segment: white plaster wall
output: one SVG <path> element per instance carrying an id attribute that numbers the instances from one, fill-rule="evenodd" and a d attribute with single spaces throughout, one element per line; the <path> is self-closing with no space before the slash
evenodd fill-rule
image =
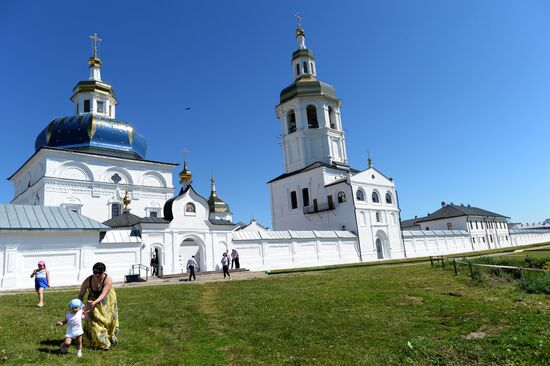
<path id="1" fill-rule="evenodd" d="M 461 231 L 456 230 L 450 231 L 439 231 L 403 230 L 403 239 L 407 258 L 440 255 L 452 254 L 464 252 L 469 252 L 475 250 L 470 241 L 469 233 L 465 230 Z M 487 248 L 479 248 L 481 250 Z"/>
<path id="2" fill-rule="evenodd" d="M 21 169 L 11 180 L 14 184 L 16 197 L 10 203 L 21 204 L 60 206 L 69 204 L 82 207 L 80 213 L 102 223 L 111 218 L 111 204 L 115 202 L 120 204 L 127 189 L 132 200 L 130 207 L 133 213 L 139 216 L 147 216 L 152 209 L 160 209 L 168 199 L 173 196 L 172 173 L 173 165 L 167 164 L 63 151 L 43 149 L 28 162 Z M 43 172 L 43 176 L 39 178 L 34 185 L 28 186 L 28 175 L 30 171 Z M 110 179 L 116 172 L 123 180 L 118 184 L 114 184 Z"/>
<path id="3" fill-rule="evenodd" d="M 281 123 L 282 133 L 282 148 L 285 159 L 285 172 L 290 172 L 298 170 L 318 161 L 330 164 L 332 160 L 343 163 L 347 163 L 347 157 L 344 133 L 341 128 L 340 115 L 340 101 L 320 96 L 294 98 L 276 107 L 276 114 Z M 317 117 L 319 128 L 308 128 L 306 108 L 310 105 L 315 105 L 317 112 Z M 292 109 L 295 113 L 297 130 L 293 133 L 288 134 L 288 122 L 287 115 Z M 326 111 L 330 105 L 335 111 L 337 129 L 331 129 Z"/>
<path id="4" fill-rule="evenodd" d="M 304 239 L 282 240 L 269 239 L 249 240 L 233 240 L 232 247 L 236 249 L 239 253 L 241 267 L 253 270 L 266 270 L 286 268 L 294 268 L 358 262 L 360 261 L 358 248 L 356 239 L 347 238 L 335 239 L 319 239 Z"/>
<path id="5" fill-rule="evenodd" d="M 334 186 L 325 187 L 326 184 L 345 176 L 343 171 L 323 167 L 319 167 L 308 171 L 304 172 L 270 183 L 272 215 L 274 230 L 342 230 L 342 225 L 345 225 L 347 230 L 355 230 L 354 210 L 351 198 L 350 186 L 345 184 Z M 310 207 L 313 207 L 313 200 L 317 199 L 319 206 L 327 205 L 327 195 L 332 194 L 335 209 L 328 211 L 311 214 L 304 214 L 304 209 L 302 195 L 302 188 L 309 188 Z M 348 198 L 344 204 L 338 204 L 336 193 L 341 190 L 345 191 Z M 296 191 L 298 205 L 296 209 L 291 209 L 291 191 Z"/>
<path id="6" fill-rule="evenodd" d="M 459 217 L 455 217 L 436 220 L 430 221 L 420 222 L 421 230 L 445 230 L 443 231 L 450 230 L 461 230 L 470 231 L 466 220 L 466 216 L 461 216 Z M 451 229 L 448 228 L 447 223 L 451 223 L 452 227 Z"/>
<path id="7" fill-rule="evenodd" d="M 108 272 L 116 283 L 124 280 L 124 276 L 129 273 L 132 265 L 140 262 L 140 244 L 115 244 L 103 245 L 99 243 L 99 232 L 56 231 L 22 232 L 5 232 L 0 235 L 0 257 L 2 261 L 0 268 L 0 289 L 11 289 L 34 288 L 34 279 L 30 279 L 30 274 L 37 266 L 37 262 L 42 259 L 46 261 L 47 268 L 50 272 L 52 286 L 79 285 L 87 276 L 91 275 L 93 263 L 100 261 L 106 264 Z"/>
<path id="8" fill-rule="evenodd" d="M 519 245 L 526 245 L 540 243 L 550 242 L 550 230 L 528 230 L 524 231 L 511 231 L 510 233 L 512 245 L 516 246 Z"/>
<path id="9" fill-rule="evenodd" d="M 395 183 L 373 168 L 369 168 L 365 170 L 355 174 L 351 178 L 353 190 L 353 198 L 356 210 L 355 212 L 361 251 L 363 260 L 365 261 L 378 259 L 375 243 L 377 238 L 381 239 L 383 247 L 384 259 L 391 259 L 402 258 L 405 256 L 399 221 L 399 209 L 395 187 Z M 364 198 L 363 202 L 357 199 L 357 192 L 362 191 Z M 372 198 L 373 192 L 377 193 L 379 198 L 379 202 L 374 202 Z M 386 203 L 386 195 L 388 192 L 391 197 L 391 203 Z M 376 216 L 378 212 L 381 221 L 377 221 Z"/>

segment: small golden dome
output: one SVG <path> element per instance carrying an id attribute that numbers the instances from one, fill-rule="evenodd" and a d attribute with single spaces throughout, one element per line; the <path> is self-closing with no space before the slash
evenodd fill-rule
<path id="1" fill-rule="evenodd" d="M 187 168 L 186 162 L 184 159 L 184 165 L 182 170 L 179 174 L 180 178 L 180 183 L 189 182 L 191 182 L 192 175 L 191 171 Z"/>
<path id="2" fill-rule="evenodd" d="M 128 194 L 128 193 L 127 189 L 125 192 L 125 196 L 124 196 L 122 201 L 124 205 L 124 211 L 129 211 L 129 209 L 128 207 L 131 202 L 131 200 Z"/>
<path id="3" fill-rule="evenodd" d="M 94 54 L 91 58 L 90 56 L 89 63 L 90 67 L 94 67 L 95 66 L 100 67 L 102 63 L 100 59 Z"/>

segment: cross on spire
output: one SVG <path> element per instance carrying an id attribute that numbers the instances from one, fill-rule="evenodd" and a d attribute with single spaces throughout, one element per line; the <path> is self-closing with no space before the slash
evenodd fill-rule
<path id="1" fill-rule="evenodd" d="M 95 34 L 89 36 L 92 41 L 93 55 L 94 58 L 97 57 L 98 43 L 102 41 L 102 39 L 98 37 L 97 33 L 93 33 Z"/>
<path id="2" fill-rule="evenodd" d="M 302 28 L 302 18 L 299 12 L 298 11 L 295 15 L 296 19 L 297 17 L 298 28 Z"/>
<path id="3" fill-rule="evenodd" d="M 370 150 L 367 151 L 368 155 L 368 168 L 371 168 L 372 166 L 372 161 L 370 153 Z"/>
<path id="4" fill-rule="evenodd" d="M 182 151 L 183 151 L 184 159 L 185 162 L 187 159 L 187 155 L 189 151 L 185 146 Z"/>

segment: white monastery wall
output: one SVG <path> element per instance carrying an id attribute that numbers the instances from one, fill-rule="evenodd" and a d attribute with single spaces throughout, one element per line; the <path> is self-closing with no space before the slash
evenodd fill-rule
<path id="1" fill-rule="evenodd" d="M 520 230 L 516 231 L 512 230 L 510 233 L 511 240 L 513 246 L 525 245 L 550 242 L 550 230 Z"/>
<path id="2" fill-rule="evenodd" d="M 468 232 L 464 230 L 440 230 L 436 231 L 414 230 L 402 230 L 404 246 L 407 258 L 453 254 L 463 252 L 469 252 L 474 250 L 470 241 L 470 236 Z M 481 250 L 486 248 L 478 248 Z"/>
<path id="3" fill-rule="evenodd" d="M 360 262 L 359 250 L 356 237 L 352 233 L 340 231 L 278 231 L 256 232 L 242 232 L 238 231 L 233 233 L 232 242 L 232 247 L 238 251 L 242 267 L 254 270 L 261 270 L 315 266 Z"/>
<path id="4" fill-rule="evenodd" d="M 45 260 L 47 268 L 50 272 L 51 285 L 55 286 L 78 285 L 91 274 L 93 263 L 102 262 L 106 264 L 107 272 L 112 276 L 114 281 L 123 281 L 132 264 L 140 263 L 139 243 L 113 244 L 106 245 L 100 244 L 98 232 L 66 231 L 48 231 L 34 232 L 19 231 L 0 234 L 0 289 L 13 289 L 34 288 L 34 279 L 30 278 L 32 271 L 37 268 L 38 260 Z"/>

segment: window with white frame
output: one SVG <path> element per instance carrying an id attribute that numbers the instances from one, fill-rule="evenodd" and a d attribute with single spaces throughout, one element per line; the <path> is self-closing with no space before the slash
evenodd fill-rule
<path id="1" fill-rule="evenodd" d="M 111 206 L 111 217 L 113 218 L 117 216 L 121 215 L 122 211 L 122 204 L 118 203 L 112 203 Z"/>
<path id="2" fill-rule="evenodd" d="M 364 194 L 362 190 L 360 189 L 358 189 L 356 193 L 356 197 L 358 201 L 364 201 Z"/>
<path id="3" fill-rule="evenodd" d="M 375 190 L 372 194 L 372 202 L 375 203 L 379 203 L 380 201 L 378 193 Z"/>

